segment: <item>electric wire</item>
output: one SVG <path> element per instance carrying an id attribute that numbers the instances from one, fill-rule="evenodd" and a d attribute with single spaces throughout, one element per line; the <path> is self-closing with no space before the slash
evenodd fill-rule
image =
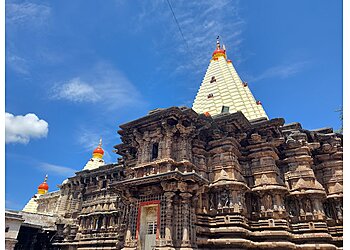
<path id="1" fill-rule="evenodd" d="M 176 24 L 183 39 L 188 50 L 188 52 L 189 50 L 191 54 L 192 53 L 190 49 L 189 48 L 189 44 L 188 46 L 187 40 L 186 40 L 180 25 L 177 19 L 174 11 L 170 2 L 170 0 L 167 0 L 168 5 L 171 11 Z"/>

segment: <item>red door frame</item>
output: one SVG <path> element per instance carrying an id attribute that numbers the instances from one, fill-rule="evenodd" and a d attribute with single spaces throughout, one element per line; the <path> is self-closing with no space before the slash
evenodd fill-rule
<path id="1" fill-rule="evenodd" d="M 159 239 L 160 229 L 160 200 L 151 200 L 153 201 L 140 202 L 138 210 L 137 222 L 136 235 L 136 240 L 138 239 L 140 227 L 140 222 L 142 207 L 144 206 L 157 204 L 157 224 L 156 235 L 156 239 Z"/>

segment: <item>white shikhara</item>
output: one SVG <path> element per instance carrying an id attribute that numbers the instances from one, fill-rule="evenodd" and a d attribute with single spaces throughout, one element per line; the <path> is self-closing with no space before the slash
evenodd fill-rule
<path id="1" fill-rule="evenodd" d="M 242 81 L 230 60 L 226 60 L 225 56 L 222 55 L 212 59 L 209 65 L 199 90 L 193 104 L 193 110 L 200 114 L 208 112 L 212 116 L 222 113 L 224 107 L 222 106 L 229 107 L 229 113 L 240 111 L 245 115 L 248 120 L 263 118 L 268 118 L 261 104 L 255 100 L 247 84 Z M 216 81 L 212 81 L 214 76 Z"/>

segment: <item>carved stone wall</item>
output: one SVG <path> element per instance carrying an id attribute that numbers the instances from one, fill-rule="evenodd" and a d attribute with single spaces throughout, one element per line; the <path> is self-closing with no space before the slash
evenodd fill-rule
<path id="1" fill-rule="evenodd" d="M 189 109 L 170 108 L 158 111 L 148 116 L 121 126 L 122 144 L 115 147 L 125 160 L 126 181 L 121 185 L 128 193 L 127 199 L 138 199 L 144 191 L 137 186 L 154 186 L 171 179 L 173 184 L 162 191 L 157 191 L 171 198 L 166 208 L 165 216 L 172 226 L 166 228 L 167 235 L 164 246 L 159 243 L 156 247 L 185 248 L 266 248 L 280 248 L 287 249 L 317 247 L 333 249 L 342 246 L 342 136 L 330 130 L 310 131 L 302 129 L 300 124 L 284 125 L 284 119 L 262 120 L 250 123 L 241 113 L 219 115 L 213 118 L 195 114 Z M 138 157 L 137 164 L 128 164 L 129 153 L 136 144 L 134 151 Z M 152 159 L 152 146 L 155 142 L 160 147 L 157 159 Z M 179 185 L 195 187 L 191 192 L 180 192 Z M 134 249 L 135 243 L 127 248 Z"/>
<path id="2" fill-rule="evenodd" d="M 282 118 L 249 122 L 240 112 L 209 117 L 197 114 L 192 109 L 172 107 L 168 109 L 158 110 L 144 117 L 120 126 L 121 144 L 115 146 L 117 153 L 122 156 L 118 164 L 106 165 L 94 170 L 81 171 L 61 185 L 58 198 L 41 201 L 43 209 L 55 205 L 60 217 L 55 245 L 65 249 L 92 249 L 96 247 L 114 249 L 141 249 L 140 232 L 144 235 L 145 226 L 142 217 L 142 205 L 157 204 L 157 215 L 155 249 L 337 249 L 342 247 L 343 210 L 342 135 L 327 129 L 310 131 L 304 129 L 297 123 L 285 125 Z"/>

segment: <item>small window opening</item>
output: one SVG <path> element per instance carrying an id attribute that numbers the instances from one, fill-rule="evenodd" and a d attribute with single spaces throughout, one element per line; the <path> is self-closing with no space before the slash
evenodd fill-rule
<path id="1" fill-rule="evenodd" d="M 189 127 L 191 124 L 188 120 L 184 120 L 182 123 L 183 126 L 185 127 Z"/>
<path id="2" fill-rule="evenodd" d="M 147 234 L 156 234 L 157 226 L 157 222 L 155 221 L 151 222 L 148 222 L 147 225 Z"/>
<path id="3" fill-rule="evenodd" d="M 5 232 L 9 232 L 9 228 L 8 225 L 5 229 Z"/>
<path id="4" fill-rule="evenodd" d="M 107 186 L 107 181 L 105 180 L 103 180 L 102 184 L 102 188 L 106 188 Z"/>
<path id="5" fill-rule="evenodd" d="M 152 157 L 151 159 L 153 160 L 158 158 L 158 151 L 159 145 L 158 143 L 154 143 L 152 147 Z"/>
<path id="6" fill-rule="evenodd" d="M 214 97 L 212 93 L 208 95 L 208 98 L 213 98 Z"/>
<path id="7" fill-rule="evenodd" d="M 221 114 L 222 113 L 228 113 L 229 111 L 229 107 L 227 106 L 222 106 Z"/>
<path id="8" fill-rule="evenodd" d="M 167 124 L 173 126 L 177 125 L 178 123 L 179 122 L 175 119 L 171 118 L 167 120 Z"/>
<path id="9" fill-rule="evenodd" d="M 211 81 L 210 79 L 210 83 L 216 82 L 216 80 L 215 76 L 212 76 Z"/>

